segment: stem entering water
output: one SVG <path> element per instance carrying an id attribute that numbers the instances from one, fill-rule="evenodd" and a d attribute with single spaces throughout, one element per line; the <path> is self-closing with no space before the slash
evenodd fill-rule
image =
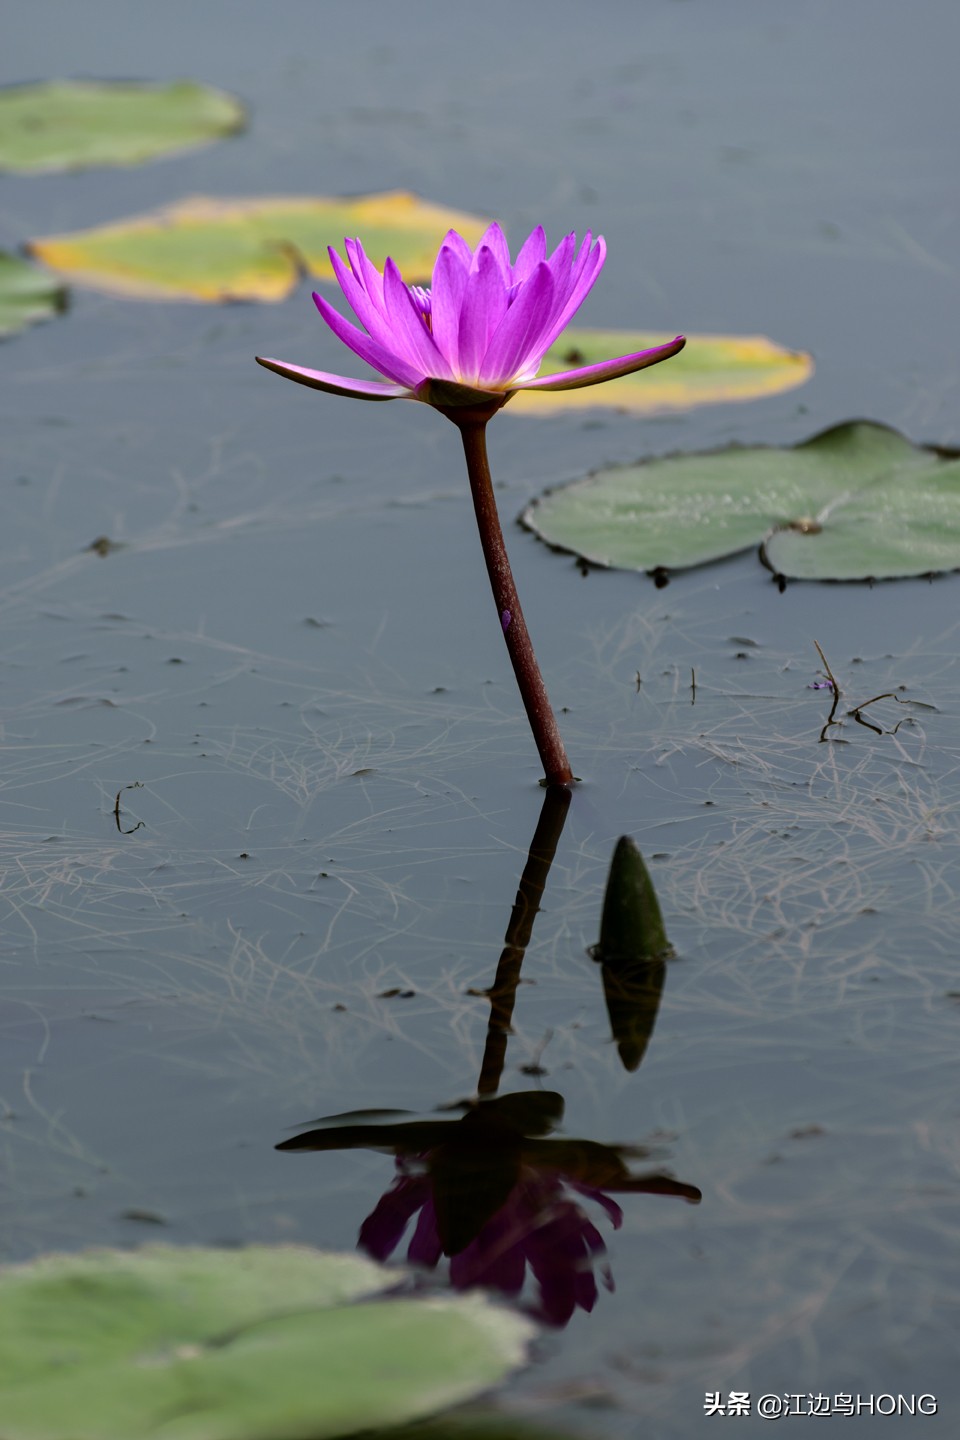
<path id="1" fill-rule="evenodd" d="M 460 430 L 485 562 L 507 647 L 548 785 L 573 784 L 574 778 L 529 637 L 513 578 L 499 520 L 487 458 L 485 435 L 487 417 L 457 415 L 456 411 L 445 410 Z"/>

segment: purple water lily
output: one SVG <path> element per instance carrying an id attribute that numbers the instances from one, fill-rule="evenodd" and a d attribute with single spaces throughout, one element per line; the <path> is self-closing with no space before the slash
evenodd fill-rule
<path id="1" fill-rule="evenodd" d="M 444 409 L 479 405 L 498 408 L 519 390 L 563 390 L 592 385 L 637 371 L 675 355 L 685 344 L 683 336 L 659 347 L 537 379 L 543 358 L 576 313 L 598 277 L 606 256 L 605 242 L 587 232 L 578 249 L 574 232 L 566 236 L 548 258 L 543 227 L 532 230 L 513 264 L 501 226 L 492 223 L 474 251 L 456 231 L 449 231 L 439 249 L 429 290 L 405 284 L 394 261 L 388 258 L 382 274 L 366 255 L 358 239 L 344 241 L 348 265 L 331 246 L 329 256 L 342 290 L 363 329 L 345 319 L 321 294 L 312 296 L 321 315 L 336 335 L 388 381 L 357 380 L 260 356 L 258 363 L 291 380 L 329 392 L 367 400 L 416 399 Z"/>
<path id="2" fill-rule="evenodd" d="M 567 235 L 548 258 L 543 227 L 532 230 L 513 263 L 501 227 L 492 223 L 474 251 L 456 231 L 449 231 L 439 249 L 429 290 L 405 283 L 395 262 L 388 257 L 382 274 L 366 255 L 359 240 L 344 240 L 348 264 L 330 247 L 334 275 L 361 325 L 346 320 L 322 295 L 313 297 L 323 319 L 346 345 L 384 377 L 383 381 L 355 379 L 258 356 L 259 364 L 298 383 L 335 394 L 367 400 L 411 399 L 433 405 L 460 429 L 486 566 L 509 654 L 548 784 L 570 785 L 574 778 L 542 679 L 517 595 L 498 517 L 486 451 L 485 424 L 518 390 L 570 390 L 611 380 L 670 358 L 684 346 L 684 336 L 652 349 L 538 378 L 542 361 L 589 293 L 605 261 L 605 240 L 587 233 L 578 249 L 575 234 Z"/>

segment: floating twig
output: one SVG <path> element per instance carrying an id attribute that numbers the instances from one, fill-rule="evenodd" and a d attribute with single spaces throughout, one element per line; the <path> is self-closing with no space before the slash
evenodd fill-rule
<path id="1" fill-rule="evenodd" d="M 121 824 L 120 817 L 121 813 L 120 798 L 124 790 L 143 788 L 143 782 L 133 782 L 123 787 L 116 793 L 115 804 L 113 812 L 118 832 L 122 834 L 131 834 L 144 827 L 144 823 L 141 819 L 136 825 L 128 829 L 124 829 Z"/>

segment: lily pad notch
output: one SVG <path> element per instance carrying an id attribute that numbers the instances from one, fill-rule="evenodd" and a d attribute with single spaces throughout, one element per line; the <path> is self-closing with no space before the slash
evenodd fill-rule
<path id="1" fill-rule="evenodd" d="M 661 585 L 674 572 L 729 558 L 756 547 L 760 559 L 783 588 L 787 580 L 866 581 L 931 576 L 960 569 L 960 452 L 915 444 L 895 430 L 869 420 L 840 423 L 793 447 L 731 447 L 720 451 L 674 455 L 606 469 L 544 494 L 523 511 L 521 523 L 555 549 L 574 554 L 590 565 L 646 571 Z"/>

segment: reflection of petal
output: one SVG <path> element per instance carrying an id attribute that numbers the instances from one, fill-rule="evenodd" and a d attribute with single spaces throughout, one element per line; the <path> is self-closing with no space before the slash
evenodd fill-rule
<path id="1" fill-rule="evenodd" d="M 518 1296 L 524 1284 L 526 1260 L 522 1246 L 522 1229 L 518 1228 L 511 1207 L 505 1207 L 460 1254 L 451 1258 L 450 1273 L 451 1282 L 456 1289 L 467 1289 L 481 1285 L 493 1288 L 508 1296 Z"/>
<path id="2" fill-rule="evenodd" d="M 383 1262 L 390 1256 L 399 1243 L 412 1216 L 425 1202 L 429 1202 L 430 1183 L 428 1177 L 402 1177 L 384 1194 L 371 1214 L 362 1224 L 358 1244 L 374 1259 Z"/>
<path id="3" fill-rule="evenodd" d="M 607 1251 L 599 1232 L 576 1204 L 566 1200 L 554 1204 L 546 1219 L 533 1229 L 528 1239 L 527 1253 L 532 1271 L 540 1287 L 540 1311 L 543 1318 L 556 1325 L 567 1324 L 576 1308 L 592 1311 L 598 1295 L 593 1266 L 598 1259 L 602 1264 L 601 1272 L 606 1288 L 613 1289 L 612 1275 L 603 1261 Z"/>
<path id="4" fill-rule="evenodd" d="M 623 1211 L 619 1205 L 601 1191 L 593 1187 L 571 1180 L 571 1186 L 586 1197 L 597 1203 L 606 1211 L 612 1222 L 614 1229 L 619 1229 L 623 1221 Z"/>
<path id="5" fill-rule="evenodd" d="M 431 1268 L 437 1265 L 443 1252 L 438 1229 L 436 1213 L 432 1196 L 428 1195 L 420 1215 L 419 1220 L 408 1250 L 409 1262 Z"/>

